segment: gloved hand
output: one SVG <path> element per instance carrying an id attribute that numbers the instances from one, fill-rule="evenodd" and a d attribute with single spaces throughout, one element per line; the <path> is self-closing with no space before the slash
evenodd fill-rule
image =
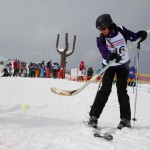
<path id="1" fill-rule="evenodd" d="M 137 31 L 137 36 L 141 38 L 142 39 L 138 42 L 140 42 L 144 41 L 147 37 L 147 32 L 145 31 L 139 31 L 138 33 Z"/>
<path id="2" fill-rule="evenodd" d="M 121 56 L 116 53 L 110 53 L 110 54 L 106 62 L 109 63 L 109 61 L 113 61 L 111 60 L 116 59 L 116 61 L 114 62 L 119 63 L 122 58 L 121 57 Z"/>

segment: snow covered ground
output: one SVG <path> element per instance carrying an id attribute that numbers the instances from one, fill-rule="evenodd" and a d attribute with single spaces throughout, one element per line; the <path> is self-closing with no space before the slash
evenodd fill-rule
<path id="1" fill-rule="evenodd" d="M 150 93 L 148 93 L 149 85 L 140 85 L 138 88 L 137 111 L 136 116 L 137 120 L 134 124 L 133 120 L 132 123 L 133 129 L 124 129 L 115 133 L 113 141 L 109 142 L 99 138 L 93 138 L 92 130 L 84 126 L 81 120 L 88 119 L 88 113 L 93 102 L 98 85 L 98 83 L 92 83 L 78 95 L 70 97 L 56 95 L 49 90 L 53 86 L 64 89 L 76 89 L 85 83 L 81 82 L 70 81 L 63 79 L 24 78 L 16 77 L 0 77 L 0 150 L 136 150 L 150 150 Z M 99 125 L 104 132 L 116 127 L 119 122 L 119 108 L 118 104 L 115 85 L 113 85 L 113 89 L 108 102 L 99 120 Z M 135 95 L 132 87 L 128 87 L 128 92 L 131 98 L 132 118 L 134 113 L 134 99 Z M 21 108 L 27 105 L 30 108 Z"/>

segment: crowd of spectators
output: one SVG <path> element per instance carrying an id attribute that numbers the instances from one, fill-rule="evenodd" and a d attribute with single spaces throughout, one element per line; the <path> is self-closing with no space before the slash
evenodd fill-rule
<path id="1" fill-rule="evenodd" d="M 31 77 L 48 78 L 63 78 L 64 71 L 63 68 L 61 68 L 58 62 L 52 62 L 52 60 L 51 60 L 46 63 L 43 61 L 40 63 L 36 63 L 30 62 L 29 64 L 23 61 L 21 61 L 16 59 L 14 60 L 9 60 L 5 65 L 3 61 L 0 61 L 0 65 L 4 65 L 3 70 L 1 70 L 1 75 L 0 76 L 5 77 L 9 76 L 12 77 Z M 88 67 L 86 72 L 86 68 L 83 61 L 81 61 L 79 67 L 80 72 L 81 70 L 81 76 L 78 77 L 80 78 L 84 75 L 88 77 L 88 80 L 92 77 L 94 72 L 92 67 Z M 135 80 L 136 70 L 134 66 L 133 66 L 129 68 L 128 85 L 131 86 L 135 86 Z M 113 82 L 115 84 L 117 79 L 115 75 Z M 99 74 L 101 70 L 100 68 L 97 72 L 97 74 Z"/>
<path id="2" fill-rule="evenodd" d="M 23 61 L 22 61 L 15 59 L 15 60 L 7 62 L 3 70 L 3 74 L 2 76 L 22 77 L 36 77 L 45 78 L 43 77 L 50 78 L 62 78 L 63 70 L 60 66 L 58 62 L 52 62 L 52 60 L 51 60 L 46 63 L 43 61 L 40 63 L 36 63 L 30 62 L 29 64 Z"/>

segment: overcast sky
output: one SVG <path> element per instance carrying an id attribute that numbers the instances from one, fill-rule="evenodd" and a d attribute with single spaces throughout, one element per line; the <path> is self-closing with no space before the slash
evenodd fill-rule
<path id="1" fill-rule="evenodd" d="M 95 28 L 95 24 L 96 18 L 100 15 L 105 13 L 109 13 L 112 17 L 113 21 L 118 25 L 122 25 L 131 30 L 135 32 L 142 30 L 146 30 L 150 28 L 150 0 L 0 0 L 0 56 L 13 59 L 16 58 L 24 61 L 31 62 L 41 62 L 43 59 L 46 62 L 50 60 L 60 62 L 60 56 L 56 50 L 56 40 L 58 32 L 60 36 L 59 48 L 64 48 L 65 39 L 64 39 L 66 31 L 68 33 L 69 45 L 69 49 L 72 49 L 73 38 L 75 34 L 77 37 L 75 50 L 73 54 L 67 58 L 67 69 L 74 68 L 78 66 L 81 60 L 84 61 L 86 66 L 93 67 L 95 71 L 99 68 L 101 68 L 102 58 L 100 54 L 96 45 L 96 37 L 100 32 Z M 143 73 L 150 73 L 150 36 L 141 44 L 139 71 Z M 130 51 L 131 65 L 133 65 L 134 58 L 136 54 L 136 51 Z"/>

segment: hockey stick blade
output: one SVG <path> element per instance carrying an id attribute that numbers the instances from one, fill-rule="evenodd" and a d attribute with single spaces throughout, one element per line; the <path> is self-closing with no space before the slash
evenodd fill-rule
<path id="1" fill-rule="evenodd" d="M 66 90 L 58 89 L 54 87 L 52 87 L 51 90 L 53 93 L 63 96 L 70 96 L 75 92 L 78 90 L 71 90 L 73 91 Z"/>
<path id="2" fill-rule="evenodd" d="M 112 61 L 105 67 L 101 70 L 99 74 L 97 74 L 94 76 L 88 81 L 84 84 L 78 89 L 74 90 L 67 90 L 59 89 L 55 87 L 52 87 L 51 90 L 53 93 L 63 96 L 72 96 L 76 95 L 91 83 L 95 81 L 97 77 L 98 78 L 110 65 L 116 61 L 117 60 L 114 60 Z"/>
<path id="3" fill-rule="evenodd" d="M 75 90 L 69 90 L 71 91 L 67 90 L 58 89 L 54 87 L 51 88 L 51 90 L 52 92 L 57 94 L 59 95 L 68 96 L 72 96 L 76 95 L 80 92 L 91 83 L 98 77 L 103 73 L 105 72 L 105 70 L 109 68 L 116 60 L 117 59 L 114 59 L 108 63 L 99 73 L 99 74 L 94 75 L 91 79 L 81 86 L 79 89 Z M 125 54 L 124 53 L 129 51 L 130 50 L 135 46 L 137 45 L 137 44 L 141 39 L 142 38 L 138 38 L 138 39 L 130 44 L 121 55 L 121 56 Z M 150 33 L 150 29 L 148 30 L 147 31 L 148 35 Z"/>

